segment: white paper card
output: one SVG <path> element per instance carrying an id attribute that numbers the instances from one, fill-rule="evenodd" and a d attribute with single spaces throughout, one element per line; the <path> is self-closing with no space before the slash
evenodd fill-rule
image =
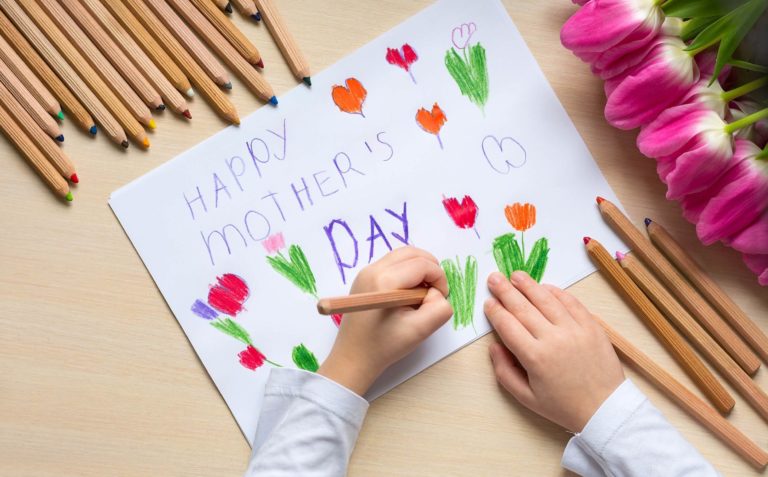
<path id="1" fill-rule="evenodd" d="M 235 126 L 226 129 L 114 193 L 109 203 L 249 441 L 253 439 L 266 379 L 273 364 L 294 367 L 293 350 L 300 345 L 321 363 L 330 349 L 338 329 L 333 319 L 315 312 L 316 296 L 346 295 L 357 271 L 405 242 L 427 249 L 440 259 L 458 260 L 456 289 L 472 280 L 472 269 L 464 269 L 468 255 L 476 259 L 477 291 L 468 286 L 463 298 L 475 301 L 471 309 L 450 321 L 407 358 L 388 370 L 368 393 L 371 400 L 491 330 L 481 308 L 488 295 L 484 279 L 496 268 L 494 239 L 513 233 L 497 243 L 500 256 L 521 264 L 543 270 L 543 280 L 565 288 L 594 270 L 583 248 L 582 235 L 591 234 L 612 250 L 625 248 L 600 219 L 594 196 L 617 200 L 502 5 L 496 0 L 473 1 L 441 0 L 311 79 L 313 87 L 299 86 L 281 98 L 279 107 L 263 107 Z"/>

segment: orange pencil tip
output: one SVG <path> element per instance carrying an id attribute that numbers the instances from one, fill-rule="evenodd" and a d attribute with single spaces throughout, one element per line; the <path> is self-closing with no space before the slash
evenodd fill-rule
<path id="1" fill-rule="evenodd" d="M 150 143 L 148 139 L 149 138 L 145 138 L 142 144 L 144 148 L 148 148 L 150 147 Z"/>
<path id="2" fill-rule="evenodd" d="M 585 245 L 589 243 L 592 239 L 590 237 L 586 236 L 584 238 L 583 236 L 583 241 Z"/>
<path id="3" fill-rule="evenodd" d="M 79 179 L 76 173 L 73 173 L 70 177 L 70 181 L 74 183 L 79 183 Z"/>
<path id="4" fill-rule="evenodd" d="M 596 197 L 596 201 L 599 205 L 600 204 L 606 200 L 603 197 L 599 196 Z"/>

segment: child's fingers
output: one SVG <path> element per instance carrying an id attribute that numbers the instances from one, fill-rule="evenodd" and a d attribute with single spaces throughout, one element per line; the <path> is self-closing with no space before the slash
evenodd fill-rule
<path id="1" fill-rule="evenodd" d="M 491 292 L 516 319 L 520 321 L 531 334 L 535 337 L 541 337 L 547 330 L 552 325 L 529 301 L 523 294 L 519 291 L 501 274 L 497 272 L 493 272 L 489 277 L 488 282 L 488 287 Z"/>
<path id="2" fill-rule="evenodd" d="M 525 371 L 516 363 L 514 358 L 508 349 L 498 343 L 491 343 L 489 350 L 496 378 L 499 383 L 514 397 L 523 405 L 529 408 L 535 405 L 535 396 L 529 384 Z"/>
<path id="3" fill-rule="evenodd" d="M 415 310 L 407 310 L 403 312 L 404 318 L 417 328 L 419 334 L 421 339 L 425 339 L 446 323 L 453 313 L 451 306 L 439 290 L 433 287 L 429 289 L 421 305 Z"/>
<path id="4" fill-rule="evenodd" d="M 562 324 L 570 322 L 569 315 L 566 307 L 545 288 L 533 279 L 525 272 L 517 271 L 512 273 L 511 277 L 511 281 L 516 288 L 537 308 L 546 319 L 555 324 Z"/>
<path id="5" fill-rule="evenodd" d="M 569 293 L 559 288 L 552 285 L 544 285 L 547 289 L 557 300 L 563 304 L 570 314 L 579 325 L 587 327 L 594 327 L 596 323 L 588 309 L 577 299 Z"/>
<path id="6" fill-rule="evenodd" d="M 422 256 L 417 256 L 390 266 L 381 273 L 382 286 L 386 289 L 406 289 L 416 287 L 425 283 L 437 289 L 445 296 L 448 294 L 448 286 L 446 277 L 444 271 L 439 264 Z"/>
<path id="7" fill-rule="evenodd" d="M 535 343 L 536 339 L 531 334 L 496 298 L 490 297 L 484 304 L 484 312 L 489 321 L 503 342 L 512 352 L 521 357 L 525 357 L 527 353 Z"/>
<path id="8" fill-rule="evenodd" d="M 406 246 L 400 247 L 393 250 L 381 258 L 376 263 L 383 265 L 390 266 L 403 261 L 418 257 L 423 257 L 436 263 L 439 263 L 436 257 L 435 257 L 430 253 L 422 249 L 408 245 Z"/>

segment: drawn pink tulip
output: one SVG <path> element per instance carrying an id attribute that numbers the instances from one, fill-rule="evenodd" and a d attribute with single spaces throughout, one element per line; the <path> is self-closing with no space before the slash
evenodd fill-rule
<path id="1" fill-rule="evenodd" d="M 262 244 L 268 254 L 272 254 L 279 251 L 285 247 L 285 241 L 282 232 L 275 234 L 271 235 L 262 241 Z"/>
<path id="2" fill-rule="evenodd" d="M 605 117 L 611 125 L 620 129 L 629 130 L 649 123 L 658 117 L 666 108 L 678 104 L 681 99 L 699 79 L 699 70 L 689 52 L 683 50 L 687 47 L 679 38 L 663 37 L 655 42 L 651 50 L 641 62 L 620 75 L 605 82 L 605 89 L 608 97 L 605 108 Z"/>
<path id="3" fill-rule="evenodd" d="M 668 185 L 667 198 L 679 200 L 687 195 L 704 190 L 725 172 L 733 155 L 733 137 L 725 131 L 726 123 L 717 114 L 698 103 L 692 103 L 669 108 L 650 124 L 642 129 L 637 139 L 638 147 L 643 154 L 658 160 L 657 168 L 660 178 Z"/>
<path id="4" fill-rule="evenodd" d="M 246 368 L 251 370 L 255 370 L 260 367 L 264 364 L 266 358 L 264 354 L 254 347 L 249 344 L 246 349 L 238 354 L 239 360 L 242 366 Z"/>
<path id="5" fill-rule="evenodd" d="M 768 254 L 743 254 L 742 256 L 743 260 L 750 270 L 758 276 L 758 283 L 763 286 L 768 286 Z"/>
<path id="6" fill-rule="evenodd" d="M 411 65 L 418 60 L 418 56 L 414 49 L 407 43 L 404 43 L 399 51 L 397 48 L 387 48 L 387 52 L 385 57 L 388 63 L 400 67 L 408 73 L 414 84 L 417 83 L 411 69 Z"/>
<path id="7" fill-rule="evenodd" d="M 453 44 L 456 49 L 461 50 L 465 49 L 469 43 L 470 40 L 477 28 L 475 23 L 471 22 L 467 23 L 464 23 L 454 28 L 453 27 L 451 39 Z"/>

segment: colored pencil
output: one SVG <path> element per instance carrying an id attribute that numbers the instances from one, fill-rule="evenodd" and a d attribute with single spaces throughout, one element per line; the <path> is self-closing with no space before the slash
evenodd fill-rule
<path id="1" fill-rule="evenodd" d="M 119 49 L 157 90 L 168 107 L 175 112 L 191 119 L 191 114 L 186 101 L 179 91 L 133 38 L 103 5 L 94 2 L 92 10 L 78 0 L 62 0 L 62 3 L 75 18 L 81 21 L 86 31 L 98 38 L 110 41 Z M 194 92 L 190 86 L 184 93 L 193 96 Z M 180 75 L 188 82 L 182 72 L 178 70 Z M 94 40 L 98 44 L 103 42 Z"/>
<path id="2" fill-rule="evenodd" d="M 651 240 L 656 246 L 715 308 L 764 361 L 768 363 L 768 337 L 746 314 L 715 282 L 669 233 L 665 228 L 650 219 L 645 218 L 645 222 L 648 234 Z"/>
<path id="3" fill-rule="evenodd" d="M 208 21 L 188 0 L 157 0 L 156 5 L 162 4 L 166 1 L 174 7 L 179 14 L 183 17 L 187 24 L 191 25 L 200 36 L 227 64 L 257 97 L 272 104 L 277 106 L 277 100 L 271 87 L 253 66 L 246 61 L 234 48 Z"/>
<path id="4" fill-rule="evenodd" d="M 120 74 L 130 85 L 146 106 L 156 110 L 164 110 L 165 106 L 159 93 L 105 31 L 101 28 L 99 24 L 90 14 L 87 9 L 75 1 L 52 2 L 59 4 L 68 12 L 68 16 L 75 21 L 80 28 Z"/>
<path id="5" fill-rule="evenodd" d="M 265 67 L 260 53 L 256 47 L 219 9 L 208 0 L 190 0 L 197 8 L 219 32 L 240 54 L 247 61 L 251 64 L 261 68 Z"/>
<path id="6" fill-rule="evenodd" d="M 662 314 L 614 260 L 606 249 L 596 240 L 585 237 L 584 241 L 589 256 L 606 279 L 612 284 L 615 289 L 637 314 L 698 387 L 721 413 L 728 414 L 735 405 L 735 401 L 694 352 L 688 344 L 666 320 Z"/>
<path id="7" fill-rule="evenodd" d="M 699 352 L 742 396 L 758 413 L 764 419 L 768 422 L 768 396 L 711 337 L 690 315 L 650 272 L 632 255 L 617 254 L 617 258 L 621 266 L 633 280 L 665 315 L 688 339 Z"/>
<path id="8" fill-rule="evenodd" d="M 69 189 L 69 185 L 35 145 L 11 116 L 5 108 L 5 105 L 0 101 L 0 129 L 21 154 L 30 164 L 54 193 L 60 197 L 72 202 L 73 197 Z"/>
<path id="9" fill-rule="evenodd" d="M 650 358 L 631 343 L 605 322 L 595 317 L 604 329 L 621 359 L 637 372 L 643 376 L 671 400 L 712 433 L 715 437 L 728 446 L 747 462 L 760 471 L 768 465 L 768 454 L 726 419 L 689 390 Z"/>
<path id="10" fill-rule="evenodd" d="M 79 74 L 82 79 L 87 82 L 90 88 L 121 126 L 128 137 L 145 148 L 149 147 L 150 143 L 142 126 L 125 107 L 108 86 L 59 29 L 35 0 L 16 0 L 26 13 L 45 34 L 58 50 L 60 54 Z"/>
<path id="11" fill-rule="evenodd" d="M 59 77 L 97 120 L 103 131 L 112 141 L 124 147 L 128 147 L 127 137 L 121 126 L 103 104 L 87 86 L 70 65 L 65 61 L 43 33 L 39 29 L 34 22 L 29 19 L 14 0 L 0 0 L 0 6 L 3 10 L 56 73 Z M 92 127 L 91 131 L 96 131 Z"/>
<path id="12" fill-rule="evenodd" d="M 598 206 L 604 219 L 622 238 L 699 322 L 748 374 L 753 375 L 760 368 L 760 361 L 752 351 L 689 284 L 652 244 L 613 203 L 605 199 L 597 197 Z"/>
<path id="13" fill-rule="evenodd" d="M 177 63 L 165 50 L 133 15 L 122 2 L 107 2 L 103 4 L 96 0 L 80 0 L 101 23 L 105 30 L 112 34 L 116 42 L 122 45 L 120 38 L 114 37 L 117 31 L 116 27 L 121 24 L 121 31 L 127 31 L 135 42 L 174 86 L 179 91 L 190 98 L 195 94 L 190 81 Z M 134 57 L 135 62 L 138 55 L 136 51 L 125 52 L 130 56 Z"/>
<path id="14" fill-rule="evenodd" d="M 37 125 L 21 103 L 16 100 L 5 86 L 0 83 L 0 101 L 4 104 L 7 111 L 27 136 L 66 180 L 67 179 L 75 183 L 79 182 L 74 165 L 64 153 L 62 149 Z"/>
<path id="15" fill-rule="evenodd" d="M 195 59 L 200 66 L 216 84 L 226 89 L 232 89 L 232 85 L 227 72 L 221 64 L 174 11 L 171 7 L 161 0 L 144 0 L 145 6 L 151 9 L 159 20 L 175 37 L 191 57 Z"/>
<path id="16" fill-rule="evenodd" d="M 207 1 L 211 1 L 221 10 L 222 10 L 228 14 L 232 14 L 233 10 L 231 4 L 229 0 L 204 0 Z"/>
<path id="17" fill-rule="evenodd" d="M 94 70 L 136 120 L 150 129 L 156 129 L 156 124 L 147 106 L 105 56 L 101 52 L 85 33 L 60 4 L 58 0 L 37 0 L 47 15 L 59 28 Z"/>
<path id="18" fill-rule="evenodd" d="M 326 315 L 378 309 L 417 305 L 421 304 L 429 289 L 423 287 L 411 289 L 396 290 L 355 294 L 344 296 L 322 298 L 317 303 L 317 309 L 320 314 Z"/>
<path id="19" fill-rule="evenodd" d="M 220 89 L 216 86 L 184 48 L 176 40 L 155 15 L 145 6 L 141 0 L 126 0 L 122 2 L 108 2 L 114 13 L 118 11 L 122 12 L 118 17 L 125 25 L 139 23 L 152 33 L 159 42 L 179 61 L 179 65 L 190 78 L 198 92 L 206 98 L 208 102 L 221 117 L 231 123 L 236 124 L 240 122 L 236 109 Z"/>
<path id="20" fill-rule="evenodd" d="M 25 88 L 36 100 L 39 105 L 51 116 L 60 120 L 64 120 L 64 115 L 58 100 L 52 95 L 48 89 L 0 34 L 0 61 L 3 61 L 17 79 L 22 83 Z"/>
<path id="21" fill-rule="evenodd" d="M 241 14 L 249 16 L 258 21 L 262 18 L 257 14 L 259 13 L 255 4 L 253 0 L 231 0 L 230 4 L 234 4 L 234 6 Z"/>
<path id="22" fill-rule="evenodd" d="M 60 142 L 64 142 L 64 137 L 58 124 L 43 108 L 13 73 L 6 63 L 0 59 L 0 84 L 2 84 L 6 93 L 2 99 L 4 101 L 15 99 L 26 112 L 32 121 L 44 132 L 52 138 Z"/>
<path id="23" fill-rule="evenodd" d="M 293 36 L 287 28 L 283 19 L 276 6 L 272 0 L 256 0 L 256 5 L 267 27 L 287 61 L 290 68 L 295 76 L 311 87 L 310 67 Z"/>

